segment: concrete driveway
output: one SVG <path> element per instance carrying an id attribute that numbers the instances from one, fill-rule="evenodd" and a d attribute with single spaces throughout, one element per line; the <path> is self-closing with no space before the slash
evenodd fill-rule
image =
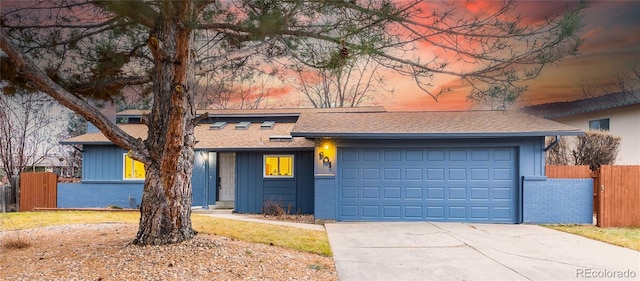
<path id="1" fill-rule="evenodd" d="M 340 281 L 361 280 L 577 280 L 581 279 L 600 280 L 604 279 L 619 280 L 640 280 L 640 252 L 533 225 L 516 225 L 418 222 L 396 223 L 337 223 L 325 225 L 333 252 Z"/>

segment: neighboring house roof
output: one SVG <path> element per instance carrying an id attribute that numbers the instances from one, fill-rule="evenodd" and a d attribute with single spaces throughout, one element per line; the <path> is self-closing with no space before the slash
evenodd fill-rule
<path id="1" fill-rule="evenodd" d="M 210 129 L 210 124 L 202 124 L 195 127 L 194 132 L 197 142 L 194 148 L 199 149 L 215 148 L 219 150 L 230 149 L 269 149 L 292 148 L 310 148 L 314 147 L 314 141 L 299 137 L 294 137 L 287 139 L 294 125 L 293 123 L 277 123 L 270 129 L 262 129 L 260 123 L 252 123 L 247 129 L 236 129 L 235 123 L 229 123 L 221 129 Z M 94 144 L 103 145 L 112 143 L 101 132 L 84 134 L 80 136 L 61 141 L 62 144 Z M 118 126 L 135 138 L 140 138 L 145 139 L 147 135 L 147 127 L 143 124 L 122 124 Z M 270 139 L 276 137 L 273 141 Z"/>
<path id="2" fill-rule="evenodd" d="M 65 167 L 69 165 L 67 159 L 59 155 L 48 155 L 38 161 L 34 166 L 43 167 Z"/>
<path id="3" fill-rule="evenodd" d="M 578 135 L 582 133 L 579 129 L 527 114 L 515 111 L 453 111 L 441 112 L 387 112 L 365 113 L 306 113 L 301 115 L 292 131 L 292 136 L 317 137 L 379 138 L 438 138 L 461 137 L 494 137 L 519 136 Z"/>
<path id="4" fill-rule="evenodd" d="M 541 104 L 522 108 L 522 111 L 531 114 L 549 119 L 552 119 L 571 116 L 591 112 L 640 104 L 640 94 L 637 89 L 635 92 L 613 93 L 595 97 L 566 102 L 558 102 Z"/>

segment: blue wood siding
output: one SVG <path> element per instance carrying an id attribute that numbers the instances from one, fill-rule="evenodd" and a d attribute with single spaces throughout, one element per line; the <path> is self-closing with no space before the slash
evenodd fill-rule
<path id="1" fill-rule="evenodd" d="M 116 146 L 110 145 L 83 145 L 83 173 L 82 178 L 83 182 L 125 182 L 123 179 L 123 155 L 126 151 Z"/>
<path id="2" fill-rule="evenodd" d="M 83 172 L 82 183 L 91 185 L 94 184 L 115 184 L 117 185 L 97 185 L 102 188 L 96 189 L 96 192 L 104 192 L 110 186 L 117 186 L 118 183 L 125 187 L 134 186 L 143 186 L 143 180 L 123 180 L 123 156 L 126 151 L 114 145 L 83 145 Z M 195 156 L 193 174 L 191 182 L 192 186 L 192 202 L 193 206 L 206 207 L 215 203 L 216 199 L 217 174 L 216 176 L 217 154 L 214 152 L 202 151 L 196 151 Z M 111 197 L 111 194 L 104 194 L 105 198 Z M 207 159 L 203 158 L 203 153 L 207 153 Z M 73 207 L 81 207 L 85 204 L 79 204 Z M 79 187 L 74 187 L 75 190 L 80 190 Z M 74 202 L 67 200 L 65 199 L 66 202 Z M 92 190 L 90 186 L 87 190 Z"/>
<path id="3" fill-rule="evenodd" d="M 237 212 L 244 213 L 261 213 L 264 202 L 271 201 L 279 203 L 282 207 L 286 208 L 291 207 L 291 213 L 297 213 L 298 212 L 307 214 L 313 212 L 314 205 L 313 196 L 313 154 L 311 151 L 297 152 L 288 151 L 286 152 L 280 151 L 272 153 L 250 151 L 236 152 L 236 199 L 235 208 Z M 266 154 L 274 154 L 283 155 L 290 154 L 294 155 L 294 178 L 263 178 L 263 156 Z"/>
<path id="4" fill-rule="evenodd" d="M 307 152 L 300 152 L 296 153 L 296 162 L 298 163 L 295 168 L 296 180 L 296 195 L 297 193 L 296 202 L 296 211 L 305 214 L 313 214 L 314 208 L 314 178 L 313 174 L 314 164 L 314 154 L 311 150 Z"/>
<path id="5" fill-rule="evenodd" d="M 262 208 L 264 184 L 262 173 L 262 152 L 236 152 L 236 178 L 235 182 L 236 186 L 235 195 L 235 211 L 241 213 L 260 213 Z"/>

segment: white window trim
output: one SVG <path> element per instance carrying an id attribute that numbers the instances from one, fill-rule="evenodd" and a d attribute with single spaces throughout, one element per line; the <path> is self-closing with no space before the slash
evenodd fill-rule
<path id="1" fill-rule="evenodd" d="M 143 178 L 126 178 L 126 163 L 127 153 L 123 153 L 122 162 L 122 179 L 125 181 L 141 181 L 145 180 L 146 176 L 146 170 L 145 173 L 145 177 Z M 131 158 L 130 157 L 131 161 L 137 161 Z M 133 165 L 133 168 L 135 168 L 135 165 Z M 135 173 L 135 170 L 134 171 Z"/>
<path id="2" fill-rule="evenodd" d="M 264 154 L 263 157 L 263 178 L 294 178 L 295 172 L 294 173 L 295 167 L 295 156 L 292 154 Z M 291 157 L 291 176 L 271 175 L 267 175 L 266 166 L 266 158 L 269 157 Z"/>

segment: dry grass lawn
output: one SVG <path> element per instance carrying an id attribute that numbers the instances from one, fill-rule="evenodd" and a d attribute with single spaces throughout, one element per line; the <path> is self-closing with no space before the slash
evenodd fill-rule
<path id="1" fill-rule="evenodd" d="M 8 213 L 0 214 L 0 268 L 1 280 L 324 280 L 338 280 L 326 232 L 275 225 L 214 218 L 197 214 L 192 215 L 194 228 L 199 232 L 198 236 L 186 242 L 171 245 L 138 247 L 130 244 L 137 232 L 138 212 L 56 212 Z"/>
<path id="2" fill-rule="evenodd" d="M 630 227 L 618 228 L 603 228 L 591 225 L 547 225 L 546 227 L 557 230 L 578 235 L 592 239 L 624 247 L 638 251 L 640 251 L 640 228 L 636 227 L 634 228 Z"/>
<path id="3" fill-rule="evenodd" d="M 289 227 L 216 218 L 198 214 L 192 214 L 192 221 L 194 229 L 200 233 L 217 235 L 236 239 L 247 242 L 266 244 L 328 256 L 332 255 L 326 232 L 301 229 Z M 113 223 L 138 224 L 140 215 L 137 211 L 55 211 L 53 212 L 25 212 L 0 214 L 0 230 L 18 230 L 52 226 L 82 224 Z"/>

